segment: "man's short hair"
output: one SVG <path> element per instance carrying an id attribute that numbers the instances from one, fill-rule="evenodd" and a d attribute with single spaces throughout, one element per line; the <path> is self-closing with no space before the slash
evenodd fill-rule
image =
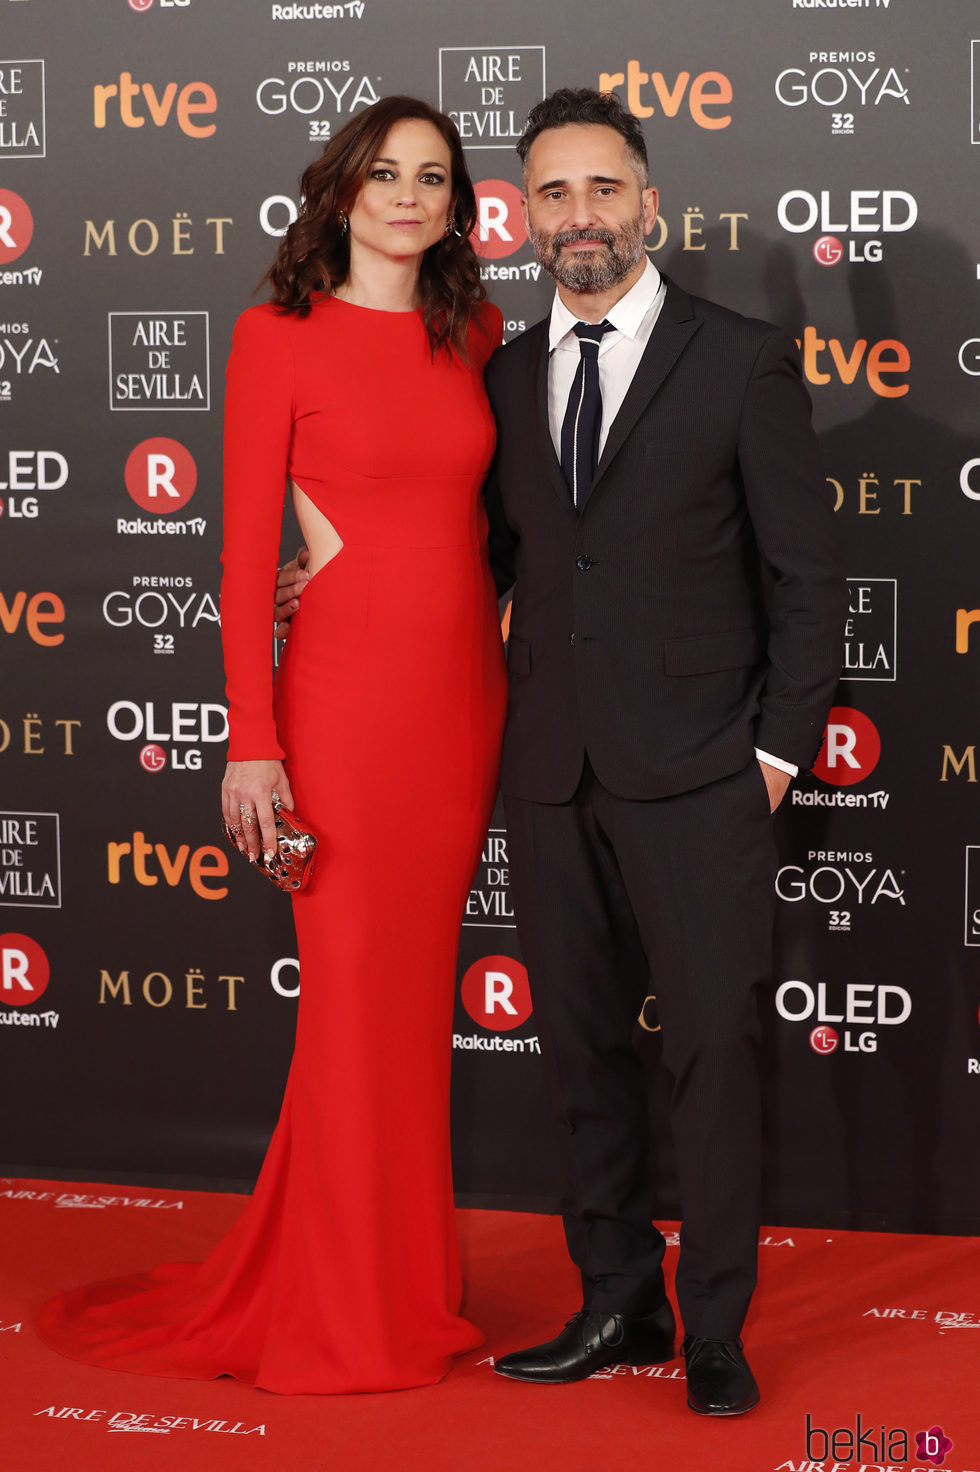
<path id="1" fill-rule="evenodd" d="M 598 125 L 612 128 L 624 138 L 628 153 L 644 186 L 648 179 L 648 157 L 642 126 L 613 93 L 602 93 L 589 88 L 564 88 L 554 91 L 531 109 L 525 129 L 516 147 L 525 172 L 529 152 L 534 140 L 544 131 L 570 125 Z"/>

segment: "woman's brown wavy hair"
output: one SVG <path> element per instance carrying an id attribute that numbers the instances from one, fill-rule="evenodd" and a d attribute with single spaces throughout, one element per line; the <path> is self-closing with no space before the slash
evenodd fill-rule
<path id="1" fill-rule="evenodd" d="M 432 351 L 452 350 L 465 359 L 468 332 L 476 304 L 486 298 L 477 257 L 469 240 L 476 223 L 476 201 L 457 127 L 450 118 L 424 101 L 404 95 L 387 96 L 353 117 L 327 144 L 322 154 L 304 171 L 300 183 L 302 201 L 298 217 L 288 228 L 272 266 L 264 278 L 273 287 L 273 299 L 282 311 L 308 315 L 313 299 L 343 283 L 349 272 L 349 238 L 341 229 L 341 217 L 348 214 L 382 149 L 383 140 L 394 125 L 407 119 L 432 123 L 450 150 L 455 233 L 447 234 L 424 253 L 419 276 L 419 300 Z"/>

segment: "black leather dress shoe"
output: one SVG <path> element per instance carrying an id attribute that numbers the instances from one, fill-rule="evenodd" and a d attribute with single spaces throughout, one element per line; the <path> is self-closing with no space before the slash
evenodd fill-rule
<path id="1" fill-rule="evenodd" d="M 507 1355 L 496 1361 L 494 1371 L 506 1377 L 535 1383 L 558 1384 L 582 1380 L 598 1370 L 612 1364 L 642 1365 L 661 1363 L 673 1358 L 675 1326 L 673 1311 L 665 1299 L 659 1308 L 647 1316 L 581 1310 L 568 1320 L 562 1332 L 551 1341 Z"/>
<path id="2" fill-rule="evenodd" d="M 757 1404 L 760 1398 L 758 1386 L 744 1356 L 741 1340 L 723 1341 L 687 1336 L 680 1349 L 686 1361 L 687 1403 L 691 1409 L 702 1415 L 726 1416 L 742 1414 Z"/>

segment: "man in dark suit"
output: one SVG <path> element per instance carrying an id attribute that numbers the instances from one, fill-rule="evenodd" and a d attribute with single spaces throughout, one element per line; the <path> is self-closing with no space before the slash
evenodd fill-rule
<path id="1" fill-rule="evenodd" d="M 486 492 L 492 562 L 500 591 L 515 585 L 508 652 L 510 701 L 502 764 L 512 888 L 544 1060 L 567 1157 L 566 1243 L 582 1278 L 583 1304 L 553 1341 L 501 1357 L 494 1368 L 507 1377 L 548 1384 L 578 1380 L 611 1363 L 658 1363 L 674 1356 L 674 1317 L 663 1287 L 664 1239 L 653 1224 L 645 1073 L 631 1041 L 637 1020 L 662 1034 L 684 1220 L 675 1288 L 684 1323 L 688 1405 L 706 1415 L 744 1413 L 760 1398 L 738 1336 L 756 1280 L 760 1183 L 759 992 L 770 976 L 776 861 L 770 818 L 797 770 L 813 764 L 840 667 L 846 599 L 833 517 L 794 341 L 777 328 L 692 297 L 660 276 L 643 248 L 657 215 L 641 127 L 613 96 L 566 88 L 534 108 L 521 141 L 527 226 L 537 255 L 558 284 L 551 316 L 497 352 L 486 373 L 499 444 Z M 299 587 L 284 568 L 278 615 L 290 612 Z"/>
<path id="2" fill-rule="evenodd" d="M 578 1379 L 611 1362 L 647 1363 L 672 1357 L 674 1325 L 664 1286 L 648 1157 L 646 1080 L 631 1040 L 637 1017 L 661 1029 L 684 1218 L 676 1288 L 684 1323 L 689 1405 L 705 1414 L 739 1414 L 759 1399 L 739 1336 L 756 1277 L 760 1163 L 758 991 L 770 975 L 776 853 L 769 819 L 796 771 L 813 764 L 840 667 L 846 599 L 832 509 L 820 463 L 794 341 L 775 327 L 692 297 L 660 276 L 643 247 L 657 215 L 640 124 L 611 96 L 563 89 L 534 108 L 518 148 L 523 163 L 526 223 L 538 257 L 558 283 L 552 315 L 495 354 L 486 375 L 499 441 L 487 498 L 497 584 L 515 586 L 508 651 L 510 702 L 501 768 L 515 909 L 546 1066 L 567 1152 L 569 1191 L 564 1220 L 568 1247 L 583 1279 L 583 1307 L 553 1341 L 499 1359 L 499 1374 L 543 1383 Z"/>

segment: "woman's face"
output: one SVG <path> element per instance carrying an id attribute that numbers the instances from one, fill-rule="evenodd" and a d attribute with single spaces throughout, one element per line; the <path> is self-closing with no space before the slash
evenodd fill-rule
<path id="1" fill-rule="evenodd" d="M 367 179 L 348 214 L 352 257 L 359 252 L 379 253 L 390 258 L 420 256 L 444 234 L 453 199 L 449 147 L 436 128 L 425 120 L 403 120 L 391 127 L 370 167 Z"/>

